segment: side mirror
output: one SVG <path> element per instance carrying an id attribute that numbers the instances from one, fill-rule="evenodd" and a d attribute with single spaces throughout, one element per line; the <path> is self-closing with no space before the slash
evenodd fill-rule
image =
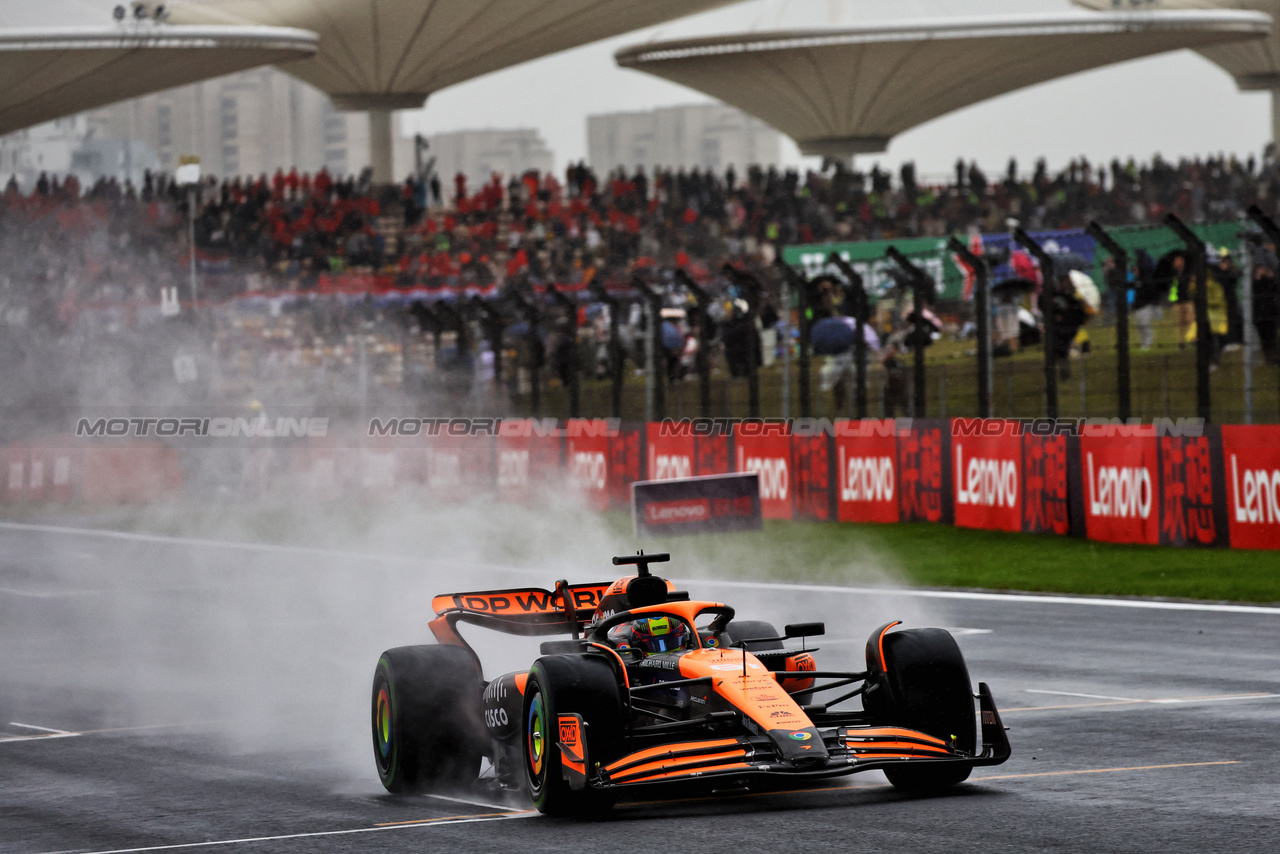
<path id="1" fill-rule="evenodd" d="M 825 624 L 822 622 L 813 622 L 809 623 L 791 624 L 785 626 L 785 637 L 790 638 L 798 638 L 820 636 L 825 635 Z"/>

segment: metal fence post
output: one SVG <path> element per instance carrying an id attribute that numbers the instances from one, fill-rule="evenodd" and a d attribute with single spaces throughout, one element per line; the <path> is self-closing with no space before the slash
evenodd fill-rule
<path id="1" fill-rule="evenodd" d="M 1056 419 L 1058 415 L 1058 400 L 1056 338 L 1056 325 L 1054 315 L 1054 299 L 1057 286 L 1057 278 L 1053 260 L 1034 239 L 1021 228 L 1017 228 L 1013 233 L 1014 239 L 1036 257 L 1041 266 L 1042 282 L 1039 302 L 1044 326 L 1044 343 L 1045 353 L 1044 360 L 1046 417 Z"/>
<path id="2" fill-rule="evenodd" d="M 1256 331 L 1253 327 L 1253 272 L 1252 257 L 1247 244 L 1242 240 L 1239 247 L 1241 257 L 1242 283 L 1241 306 L 1243 333 L 1243 366 L 1244 424 L 1253 424 L 1254 392 L 1253 362 L 1257 347 Z"/>
<path id="3" fill-rule="evenodd" d="M 1131 375 L 1129 329 L 1128 282 L 1127 276 L 1128 254 L 1096 221 L 1091 221 L 1085 230 L 1111 254 L 1114 264 L 1108 289 L 1116 296 L 1116 332 L 1118 415 L 1121 420 L 1126 421 L 1131 417 Z"/>
<path id="4" fill-rule="evenodd" d="M 620 339 L 621 302 L 609 295 L 600 281 L 591 281 L 589 288 L 596 298 L 609 308 L 609 342 L 607 350 L 609 357 L 609 371 L 611 379 L 611 404 L 612 418 L 622 418 L 622 397 L 626 354 L 623 351 Z"/>
<path id="5" fill-rule="evenodd" d="M 926 325 L 924 314 L 927 287 L 932 291 L 933 281 L 894 246 L 889 246 L 885 253 L 911 278 L 915 317 L 913 333 L 914 352 L 913 417 L 920 418 L 926 417 L 926 397 L 925 350 Z"/>
<path id="6" fill-rule="evenodd" d="M 710 297 L 688 274 L 683 268 L 677 268 L 675 276 L 694 295 L 700 315 L 698 349 L 695 361 L 695 365 L 699 378 L 700 417 L 709 418 L 711 414 L 710 361 L 708 349 L 710 340 L 708 308 L 710 304 Z"/>
<path id="7" fill-rule="evenodd" d="M 760 418 L 759 364 L 760 360 L 760 335 L 755 325 L 760 301 L 763 289 L 760 281 L 753 275 L 726 263 L 722 270 L 746 291 L 748 310 L 746 318 L 751 329 L 748 368 L 748 402 L 749 418 Z"/>
<path id="8" fill-rule="evenodd" d="M 548 284 L 547 293 L 568 312 L 569 320 L 569 333 L 572 344 L 569 360 L 569 369 L 570 373 L 568 390 L 570 418 L 579 418 L 581 414 L 580 395 L 580 369 L 578 347 L 578 320 L 577 303 L 561 291 L 553 284 Z"/>
<path id="9" fill-rule="evenodd" d="M 1211 417 L 1209 380 L 1210 366 L 1213 345 L 1208 317 L 1206 243 L 1196 235 L 1173 213 L 1167 213 L 1164 221 L 1182 240 L 1193 257 L 1192 261 L 1196 284 L 1194 303 L 1196 327 L 1197 415 L 1207 423 Z"/>
<path id="10" fill-rule="evenodd" d="M 633 275 L 633 283 L 645 299 L 648 314 L 649 332 L 646 344 L 646 361 L 647 387 L 651 390 L 647 396 L 646 415 L 648 421 L 663 420 L 666 416 L 666 360 L 662 356 L 662 322 L 661 313 L 663 298 L 661 293 L 653 289 L 638 275 Z"/>
<path id="11" fill-rule="evenodd" d="M 856 417 L 861 420 L 867 418 L 867 351 L 865 326 L 869 319 L 869 302 L 862 276 L 838 254 L 833 252 L 829 257 L 830 262 L 838 268 L 846 279 L 847 286 L 854 296 L 855 314 L 855 340 L 854 344 L 855 366 L 855 392 L 854 396 Z"/>
<path id="12" fill-rule="evenodd" d="M 1256 205 L 1251 205 L 1247 212 L 1249 217 L 1261 227 L 1264 232 L 1270 239 L 1274 243 L 1280 248 L 1280 228 L 1272 218 L 1268 216 Z"/>
<path id="13" fill-rule="evenodd" d="M 991 350 L 989 273 L 985 259 L 976 256 L 956 237 L 952 236 L 948 242 L 948 248 L 962 259 L 974 274 L 974 307 L 977 339 L 978 375 L 978 415 L 982 418 L 991 418 L 992 400 L 992 354 Z"/>
<path id="14" fill-rule="evenodd" d="M 799 326 L 798 381 L 799 403 L 799 417 L 808 418 L 812 416 L 812 400 L 810 370 L 811 366 L 810 338 L 811 324 L 808 315 L 811 303 L 810 284 L 808 279 L 778 257 L 777 263 L 790 283 L 796 288 Z M 788 304 L 787 311 L 791 310 Z"/>

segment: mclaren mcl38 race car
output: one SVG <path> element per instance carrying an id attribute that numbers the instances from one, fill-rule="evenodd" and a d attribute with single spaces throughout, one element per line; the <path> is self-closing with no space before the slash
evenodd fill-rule
<path id="1" fill-rule="evenodd" d="M 782 780 L 814 779 L 880 768 L 895 787 L 917 793 L 964 782 L 973 767 L 1003 763 L 1011 753 L 1006 733 L 987 684 L 978 683 L 980 726 L 976 725 L 973 692 L 965 662 L 951 634 L 940 628 L 894 630 L 896 621 L 873 631 L 866 645 L 866 671 L 850 672 L 821 670 L 804 639 L 823 634 L 822 623 L 789 624 L 781 634 L 766 622 L 735 621 L 735 609 L 721 602 L 694 600 L 648 570 L 651 563 L 670 560 L 666 553 L 613 558 L 614 565 L 635 565 L 637 574 L 602 583 L 464 593 L 434 597 L 431 627 L 438 644 L 390 648 L 377 663 L 372 690 L 372 739 L 379 778 L 391 793 L 415 793 L 482 785 L 527 792 L 537 809 L 548 814 L 586 816 L 610 809 L 617 800 L 663 787 L 740 791 Z M 486 679 L 478 656 L 456 631 L 463 623 L 517 635 L 568 635 L 541 644 L 541 655 L 528 670 Z M 843 707 L 857 697 L 862 708 Z M 490 766 L 480 778 L 483 758 Z"/>

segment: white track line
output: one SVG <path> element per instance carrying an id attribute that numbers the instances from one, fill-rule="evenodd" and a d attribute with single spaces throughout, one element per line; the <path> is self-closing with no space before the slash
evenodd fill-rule
<path id="1" fill-rule="evenodd" d="M 447 796 L 436 794 L 429 794 L 424 797 L 455 803 L 492 809 L 514 812 L 521 811 L 517 808 L 511 807 L 479 801 Z"/>
<path id="2" fill-rule="evenodd" d="M 82 854 L 138 854 L 142 852 L 162 851 L 236 845 L 299 839 L 337 836 L 401 830 L 428 828 L 437 826 L 498 821 L 530 817 L 531 811 L 508 815 L 475 817 L 461 817 L 453 819 L 428 820 L 418 823 L 383 826 L 255 837 L 142 847 L 85 852 Z"/>
<path id="3" fill-rule="evenodd" d="M 710 578 L 685 579 L 683 583 L 746 589 L 781 590 L 868 596 L 902 596 L 924 598 L 1040 604 L 1055 604 L 1179 611 L 1192 611 L 1266 615 L 1280 617 L 1280 607 L 1203 602 L 1186 602 L 1145 599 L 1094 597 L 1076 597 L 1060 595 L 996 593 L 968 591 L 880 587 L 864 587 L 799 583 L 737 581 Z M 0 522 L 0 530 L 9 530 L 108 538 L 119 540 L 279 553 L 309 554 L 336 557 L 427 565 L 458 566 L 460 562 L 438 561 L 391 554 L 370 553 L 326 548 L 188 538 L 24 523 Z M 492 569 L 514 574 L 529 575 L 531 571 L 512 567 L 466 562 L 469 567 Z"/>
<path id="4" fill-rule="evenodd" d="M 1033 689 L 1024 689 L 1028 693 L 1045 694 L 1052 695 L 1078 697 L 1093 699 L 1125 701 L 1132 702 L 1143 702 L 1145 701 L 1134 698 L 1094 694 Z"/>
<path id="5" fill-rule="evenodd" d="M 8 725 L 26 729 L 31 729 L 43 732 L 64 735 L 79 734 L 68 731 L 15 722 L 10 722 Z"/>

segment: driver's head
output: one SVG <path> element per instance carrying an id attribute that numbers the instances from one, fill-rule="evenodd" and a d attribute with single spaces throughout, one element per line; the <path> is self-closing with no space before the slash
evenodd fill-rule
<path id="1" fill-rule="evenodd" d="M 647 654 L 671 651 L 686 648 L 689 636 L 688 627 L 681 620 L 666 616 L 656 616 L 636 620 L 632 622 L 633 637 L 635 644 Z"/>

